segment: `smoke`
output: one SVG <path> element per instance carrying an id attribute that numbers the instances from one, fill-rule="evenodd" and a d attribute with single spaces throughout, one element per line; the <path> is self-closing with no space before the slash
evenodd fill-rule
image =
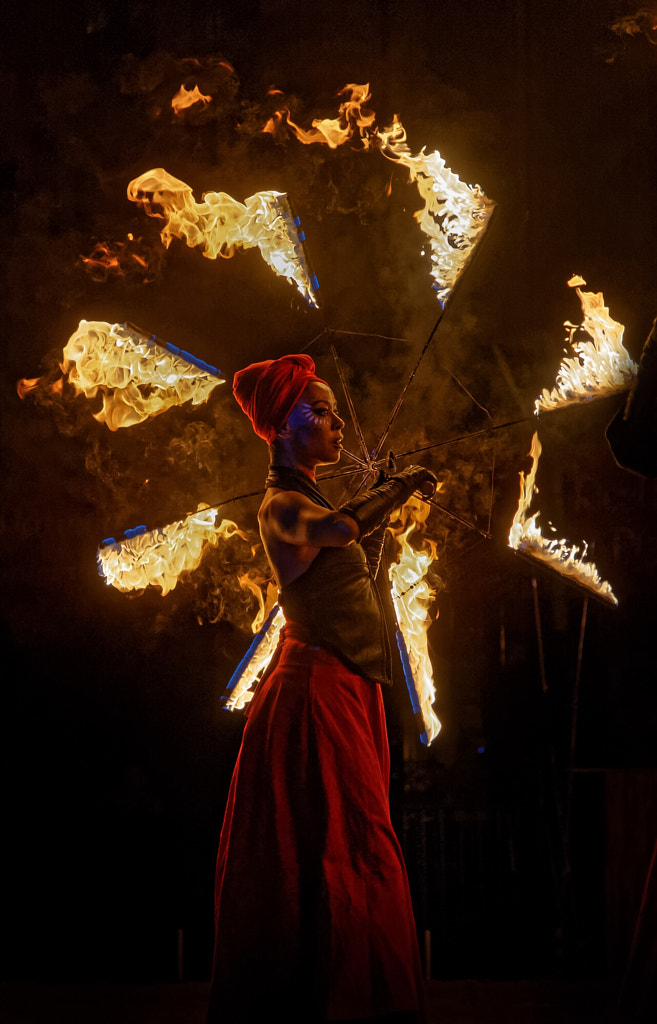
<path id="1" fill-rule="evenodd" d="M 162 332 L 193 351 L 196 331 L 214 336 L 218 316 L 236 368 L 251 359 L 303 346 L 319 325 L 299 323 L 299 305 L 291 285 L 270 280 L 265 267 L 255 287 L 289 289 L 289 316 L 275 303 L 276 320 L 268 319 L 266 290 L 261 309 L 253 310 L 254 284 L 219 261 L 211 267 L 181 246 L 164 253 L 157 223 L 126 201 L 126 184 L 149 166 L 166 166 L 198 194 L 219 188 L 240 199 L 265 187 L 287 192 L 307 234 L 306 250 L 319 277 L 324 325 L 353 334 L 333 335 L 368 448 L 376 444 L 411 368 L 440 311 L 431 288 L 428 259 L 421 256 L 423 236 L 412 215 L 422 202 L 407 173 L 367 145 L 367 131 L 352 121 L 350 138 L 337 148 L 300 142 L 289 121 L 309 131 L 314 118 L 337 118 L 341 101 L 337 80 L 333 97 L 301 96 L 271 88 L 245 96 L 232 64 L 219 54 L 185 60 L 162 51 L 144 59 L 128 54 L 104 80 L 88 73 L 42 76 L 40 89 L 45 137 L 59 164 L 60 181 L 50 180 L 21 160 L 22 172 L 34 179 L 39 200 L 20 214 L 31 238 L 58 237 L 57 262 L 41 296 L 57 310 L 50 334 L 69 309 L 92 317 L 102 303 L 102 319 L 167 326 Z M 49 366 L 31 400 L 48 409 L 59 431 L 80 446 L 87 475 L 79 490 L 98 517 L 98 540 L 143 523 L 150 529 L 181 519 L 202 501 L 215 505 L 262 487 L 264 454 L 223 386 L 205 406 L 174 408 L 144 423 L 112 433 L 93 419 L 94 405 L 64 385 L 60 395 L 49 390 L 58 360 L 52 352 L 44 360 Z M 445 371 L 474 318 L 453 318 L 439 336 L 443 364 L 429 352 L 407 393 L 384 448 L 407 452 L 481 424 L 483 414 Z M 267 580 L 269 571 L 255 531 L 256 500 L 222 505 L 222 513 L 249 532 L 249 544 L 236 540 L 209 550 L 197 571 L 164 600 L 173 609 L 185 598 L 203 622 L 223 620 L 249 626 L 255 598 L 239 586 L 238 576 L 249 570 Z M 478 447 L 471 467 L 463 453 L 429 452 L 421 458 L 443 477 L 445 503 L 475 523 L 490 506 L 490 473 Z M 467 529 L 433 510 L 426 528 L 444 550 Z M 466 97 L 444 88 L 441 99 L 447 134 L 455 138 Z M 421 109 L 411 121 L 412 151 L 435 144 L 427 128 L 435 114 Z M 334 381 L 344 416 L 346 412 L 325 335 L 313 349 L 322 373 Z M 212 98 L 175 115 L 170 102 L 182 85 Z M 366 122 L 372 113 L 382 125 L 392 113 L 378 108 L 376 92 L 361 111 Z M 468 111 L 468 131 L 475 129 L 477 113 Z M 349 446 L 359 449 L 352 426 Z"/>

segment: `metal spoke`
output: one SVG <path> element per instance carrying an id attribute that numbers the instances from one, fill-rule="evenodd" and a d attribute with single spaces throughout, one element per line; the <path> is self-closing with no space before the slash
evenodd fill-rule
<path id="1" fill-rule="evenodd" d="M 368 469 L 371 465 L 370 456 L 351 395 L 349 389 L 336 349 L 332 341 L 330 341 L 329 346 L 340 380 L 356 435 L 360 445 Z"/>

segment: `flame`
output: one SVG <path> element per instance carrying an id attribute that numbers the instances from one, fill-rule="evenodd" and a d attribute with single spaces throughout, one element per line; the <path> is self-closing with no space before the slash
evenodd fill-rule
<path id="1" fill-rule="evenodd" d="M 389 575 L 392 584 L 391 591 L 399 628 L 403 639 L 412 678 L 406 683 L 416 691 L 411 694 L 413 704 L 419 711 L 423 722 L 427 745 L 435 739 L 442 726 L 432 706 L 436 696 L 433 678 L 433 671 L 427 644 L 427 632 L 430 622 L 428 608 L 435 594 L 426 579 L 427 572 L 435 559 L 435 543 L 429 542 L 429 551 L 416 550 L 408 543 L 408 538 L 427 517 L 430 506 L 419 498 L 413 497 L 400 510 L 400 521 L 409 523 L 396 539 L 401 548 L 398 562 L 390 566 Z"/>
<path id="2" fill-rule="evenodd" d="M 62 369 L 78 392 L 91 399 L 101 392 L 103 404 L 101 411 L 93 415 L 100 422 L 105 422 L 110 430 L 131 426 L 176 405 L 189 401 L 196 405 L 206 401 L 215 387 L 222 382 L 216 369 L 171 345 L 164 346 L 155 342 L 154 338 L 133 325 L 82 320 L 63 351 Z"/>
<path id="3" fill-rule="evenodd" d="M 579 298 L 584 320 L 578 326 L 566 321 L 564 325 L 567 329 L 566 342 L 575 354 L 575 358 L 567 357 L 561 363 L 557 375 L 555 388 L 549 392 L 545 388 L 535 403 L 535 413 L 585 402 L 628 389 L 638 369 L 623 345 L 624 326 L 611 318 L 602 293 L 584 292 L 580 288 L 587 283 L 579 276 L 574 276 L 568 283 L 570 287 L 574 287 Z M 575 339 L 578 330 L 586 333 L 588 340 Z"/>
<path id="4" fill-rule="evenodd" d="M 29 379 L 25 378 L 18 381 L 16 386 L 19 399 L 24 399 L 26 395 L 38 389 L 43 388 L 45 393 L 54 394 L 61 394 L 63 390 L 63 378 L 59 378 L 52 383 L 45 385 L 43 377 Z"/>
<path id="5" fill-rule="evenodd" d="M 181 84 L 179 91 L 171 100 L 171 106 L 176 116 L 182 117 L 184 111 L 199 102 L 205 107 L 211 102 L 212 96 L 202 94 L 196 84 L 193 89 L 188 90 L 184 84 Z"/>
<path id="6" fill-rule="evenodd" d="M 217 510 L 200 503 L 195 514 L 157 530 L 147 531 L 146 527 L 139 527 L 127 532 L 123 540 L 105 539 L 97 553 L 99 574 L 104 576 L 108 584 L 123 592 L 144 590 L 147 586 L 160 587 L 164 596 L 175 588 L 181 574 L 198 568 L 207 544 L 215 546 L 220 538 L 226 540 L 237 534 L 246 540 L 246 536 L 233 521 L 225 520 L 216 525 Z"/>
<path id="7" fill-rule="evenodd" d="M 195 202 L 190 186 L 174 177 L 161 167 L 146 172 L 129 183 L 127 193 L 130 200 L 140 204 L 149 216 L 162 218 L 165 222 L 160 234 L 163 243 L 167 249 L 173 238 L 184 239 L 189 247 L 204 245 L 203 254 L 209 258 L 232 256 L 236 250 L 257 247 L 265 260 L 275 273 L 286 278 L 297 287 L 308 303 L 314 307 L 318 306 L 314 293 L 317 289 L 317 280 L 309 273 L 302 249 L 303 233 L 299 231 L 299 221 L 292 216 L 286 194 L 274 191 L 258 192 L 241 203 L 225 193 L 209 192 L 204 194 L 202 203 Z"/>
<path id="8" fill-rule="evenodd" d="M 282 123 L 286 123 L 297 139 L 305 145 L 317 143 L 326 145 L 334 149 L 356 136 L 360 138 L 365 148 L 371 146 L 371 131 L 376 114 L 362 107 L 371 99 L 369 83 L 364 85 L 352 84 L 345 85 L 337 95 L 347 97 L 340 105 L 337 117 L 332 119 L 314 119 L 310 130 L 305 130 L 291 120 L 289 108 L 285 107 L 275 113 L 266 124 L 262 131 L 274 133 Z"/>
<path id="9" fill-rule="evenodd" d="M 626 35 L 635 36 L 643 33 L 652 45 L 657 45 L 657 4 L 651 3 L 640 7 L 633 13 L 621 17 L 611 25 L 611 30 L 619 36 Z"/>
<path id="10" fill-rule="evenodd" d="M 285 624 L 285 617 L 281 608 L 276 603 L 271 609 L 249 649 L 230 680 L 222 704 L 228 710 L 241 710 L 252 698 L 255 691 L 255 685 L 259 680 L 270 662 L 277 646 L 280 632 Z"/>
<path id="11" fill-rule="evenodd" d="M 411 182 L 415 182 L 425 205 L 413 215 L 430 241 L 433 285 L 441 306 L 445 305 L 455 285 L 487 227 L 495 205 L 483 192 L 478 184 L 470 185 L 463 182 L 449 169 L 438 151 L 427 155 L 423 149 L 415 157 L 411 154 L 406 141 L 406 132 L 396 115 L 392 125 L 377 135 L 383 155 L 396 163 L 408 168 Z"/>
<path id="12" fill-rule="evenodd" d="M 528 554 L 547 565 L 563 576 L 583 586 L 598 596 L 615 605 L 619 604 L 609 583 L 601 579 L 595 564 L 585 561 L 588 548 L 587 543 L 583 543 L 582 556 L 578 557 L 581 548 L 576 546 L 568 547 L 565 540 L 545 540 L 537 523 L 540 512 L 535 512 L 529 519 L 527 516 L 534 492 L 539 493 L 535 483 L 539 459 L 542 449 L 537 433 L 534 433 L 531 446 L 532 467 L 528 474 L 520 472 L 520 495 L 518 508 L 515 514 L 509 535 L 509 546 L 514 550 Z"/>
<path id="13" fill-rule="evenodd" d="M 258 611 L 251 625 L 252 630 L 255 635 L 259 631 L 271 609 L 277 601 L 277 590 L 270 581 L 264 591 L 262 585 L 265 581 L 260 577 L 255 578 L 248 572 L 238 578 L 238 582 L 243 589 L 248 590 L 254 595 L 258 602 Z M 252 554 L 255 554 L 256 548 L 252 548 Z"/>
<path id="14" fill-rule="evenodd" d="M 134 276 L 141 280 L 150 281 L 154 279 L 162 261 L 161 251 L 144 245 L 141 238 L 135 239 L 130 232 L 124 241 L 115 242 L 111 245 L 107 242 L 98 242 L 89 256 L 80 256 L 80 261 L 91 278 L 98 283 L 103 283 L 113 276 L 125 277 L 127 275 Z"/>

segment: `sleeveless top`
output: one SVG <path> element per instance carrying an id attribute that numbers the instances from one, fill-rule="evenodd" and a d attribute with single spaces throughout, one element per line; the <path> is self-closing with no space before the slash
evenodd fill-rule
<path id="1" fill-rule="evenodd" d="M 279 600 L 287 620 L 302 624 L 307 631 L 309 644 L 320 647 L 339 658 L 349 669 L 373 682 L 386 685 L 391 685 L 391 664 L 390 649 L 381 600 L 371 575 L 364 550 L 358 542 L 342 547 L 322 547 L 306 571 L 279 591 Z M 285 467 L 271 466 L 265 486 L 302 493 L 316 503 L 328 509 L 335 509 L 318 487 L 303 472 Z"/>

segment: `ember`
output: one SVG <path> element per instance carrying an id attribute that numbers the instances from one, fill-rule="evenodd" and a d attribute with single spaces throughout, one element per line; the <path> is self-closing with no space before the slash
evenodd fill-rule
<path id="1" fill-rule="evenodd" d="M 190 186 L 172 176 L 161 167 L 146 172 L 129 183 L 127 193 L 130 200 L 140 204 L 149 216 L 163 218 L 165 223 L 159 236 L 167 248 L 174 237 L 184 239 L 189 247 L 204 246 L 202 254 L 214 260 L 217 256 L 230 257 L 238 250 L 257 247 L 265 260 L 275 273 L 295 284 L 309 305 L 317 308 L 317 279 L 309 272 L 302 246 L 304 236 L 297 218 L 293 216 L 285 194 L 274 191 L 256 193 L 241 203 L 225 193 L 207 192 L 200 203 L 195 202 Z"/>
<path id="2" fill-rule="evenodd" d="M 576 546 L 569 547 L 564 540 L 545 540 L 537 523 L 540 512 L 535 512 L 531 517 L 527 518 L 533 495 L 538 492 L 535 482 L 539 459 L 542 449 L 537 432 L 533 436 L 530 454 L 533 460 L 532 467 L 528 474 L 520 472 L 520 496 L 518 508 L 514 517 L 509 536 L 509 545 L 512 549 L 535 558 L 567 579 L 582 586 L 604 600 L 614 605 L 619 604 L 609 583 L 601 579 L 595 564 L 585 561 L 588 547 L 584 541 L 581 557 L 579 557 L 580 548 Z"/>
<path id="3" fill-rule="evenodd" d="M 624 326 L 611 318 L 602 293 L 583 292 L 580 287 L 587 283 L 578 275 L 568 281 L 569 287 L 574 287 L 579 298 L 584 318 L 578 326 L 566 321 L 564 325 L 567 329 L 566 342 L 575 354 L 575 358 L 568 357 L 563 360 L 558 370 L 555 388 L 549 392 L 545 388 L 535 403 L 535 411 L 537 415 L 542 411 L 551 410 L 600 398 L 629 389 L 638 369 L 623 345 Z"/>
<path id="4" fill-rule="evenodd" d="M 237 534 L 245 540 L 245 535 L 233 521 L 223 520 L 216 526 L 217 510 L 201 504 L 196 513 L 163 528 L 149 531 L 143 525 L 127 531 L 123 539 L 106 538 L 97 551 L 98 573 L 105 577 L 107 584 L 123 592 L 140 591 L 150 586 L 159 587 L 164 595 L 174 589 L 182 573 L 197 569 L 207 545 L 216 545 L 220 539 L 226 540 Z"/>
<path id="5" fill-rule="evenodd" d="M 190 401 L 195 405 L 205 402 L 217 385 L 223 382 L 215 368 L 170 344 L 158 344 L 154 337 L 131 324 L 111 324 L 104 322 L 82 320 L 64 349 L 61 368 L 77 391 L 92 399 L 101 391 L 103 404 L 101 411 L 93 415 L 112 430 L 134 425 L 173 406 Z"/>

